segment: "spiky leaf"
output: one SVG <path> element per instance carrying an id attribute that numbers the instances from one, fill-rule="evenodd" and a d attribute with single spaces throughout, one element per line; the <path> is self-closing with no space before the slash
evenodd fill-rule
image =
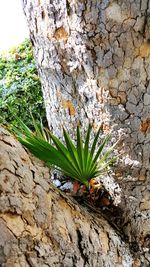
<path id="1" fill-rule="evenodd" d="M 92 128 L 89 124 L 86 135 L 85 142 L 83 142 L 81 137 L 80 130 L 79 126 L 77 126 L 77 142 L 76 147 L 70 137 L 65 128 L 63 129 L 63 133 L 66 145 L 65 145 L 55 136 L 48 130 L 45 130 L 42 124 L 37 125 L 36 121 L 32 118 L 35 131 L 36 132 L 32 132 L 20 119 L 20 129 L 13 127 L 14 131 L 18 138 L 20 142 L 30 150 L 34 155 L 40 159 L 45 161 L 48 166 L 52 166 L 61 171 L 72 179 L 76 180 L 88 186 L 89 180 L 106 172 L 107 172 L 110 165 L 114 160 L 114 158 L 109 159 L 110 155 L 114 148 L 114 145 L 110 148 L 103 154 L 103 150 L 109 139 L 109 135 L 105 137 L 98 149 L 97 148 L 98 141 L 100 134 L 100 128 L 98 131 L 93 141 L 91 149 L 89 144 L 90 142 L 90 136 Z M 54 144 L 50 143 L 50 137 L 53 143 Z M 100 157 L 101 153 L 103 155 Z"/>

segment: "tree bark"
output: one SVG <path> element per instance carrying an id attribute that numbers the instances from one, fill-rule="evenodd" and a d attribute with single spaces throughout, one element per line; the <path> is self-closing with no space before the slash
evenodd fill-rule
<path id="1" fill-rule="evenodd" d="M 133 256 L 128 246 L 107 222 L 103 217 L 78 204 L 75 200 L 53 187 L 50 177 L 50 171 L 42 163 L 26 152 L 19 142 L 5 130 L 0 127 L 0 266 L 5 267 L 61 267 L 71 267 L 76 266 L 81 267 L 85 266 L 102 267 L 113 267 L 120 266 L 129 267 L 138 262 L 136 255 Z"/>
<path id="2" fill-rule="evenodd" d="M 23 0 L 24 10 L 26 15 L 40 76 L 43 84 L 43 92 L 49 126 L 58 137 L 62 137 L 61 125 L 65 126 L 74 137 L 74 129 L 79 120 L 84 132 L 89 121 L 93 123 L 93 128 L 97 129 L 100 125 L 104 133 L 112 132 L 113 140 L 121 140 L 117 147 L 120 161 L 115 171 L 115 177 L 123 190 L 121 206 L 124 211 L 123 215 L 124 221 L 121 226 L 136 250 L 143 256 L 147 267 L 150 262 L 149 250 L 150 246 L 150 198 L 149 194 L 150 188 L 150 159 L 149 155 L 150 147 L 150 113 L 149 109 L 150 101 L 150 29 L 150 0 L 120 0 L 116 1 L 106 0 L 97 1 L 88 0 L 78 1 L 62 0 L 47 1 L 41 0 Z"/>

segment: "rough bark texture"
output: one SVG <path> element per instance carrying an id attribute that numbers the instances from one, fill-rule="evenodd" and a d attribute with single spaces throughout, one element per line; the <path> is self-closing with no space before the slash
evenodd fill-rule
<path id="1" fill-rule="evenodd" d="M 150 264 L 149 250 L 150 246 L 150 152 L 150 82 L 150 0 L 144 0 L 94 0 L 71 1 L 67 0 L 23 0 L 24 8 L 30 31 L 31 39 L 33 43 L 38 67 L 42 82 L 48 121 L 50 127 L 56 135 L 61 137 L 61 127 L 62 123 L 73 134 L 75 124 L 79 121 L 85 130 L 88 121 L 93 122 L 94 129 L 100 126 L 105 133 L 112 131 L 114 139 L 120 139 L 120 144 L 117 151 L 122 154 L 115 175 L 123 190 L 122 205 L 124 212 L 124 230 L 129 239 Z"/>
<path id="2" fill-rule="evenodd" d="M 0 266 L 5 267 L 57 267 L 71 267 L 76 266 L 81 267 L 85 266 L 96 267 L 115 267 L 119 266 L 130 267 L 138 261 L 136 256 L 132 257 L 128 247 L 102 217 L 97 215 L 83 207 L 79 206 L 75 201 L 53 187 L 50 180 L 50 172 L 48 168 L 43 166 L 41 162 L 35 159 L 25 151 L 18 141 L 5 130 L 0 127 Z"/>

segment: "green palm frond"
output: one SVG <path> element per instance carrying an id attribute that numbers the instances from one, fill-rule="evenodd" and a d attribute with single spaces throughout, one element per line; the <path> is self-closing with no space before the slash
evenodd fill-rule
<path id="1" fill-rule="evenodd" d="M 20 127 L 19 128 L 13 127 L 13 129 L 20 142 L 32 152 L 35 156 L 44 161 L 45 161 L 48 166 L 51 166 L 61 171 L 72 179 L 76 180 L 85 185 L 88 186 L 89 180 L 100 175 L 109 171 L 108 167 L 115 161 L 115 157 L 109 158 L 115 146 L 109 147 L 104 153 L 104 149 L 110 137 L 109 135 L 106 136 L 97 150 L 98 141 L 100 134 L 100 128 L 98 131 L 90 148 L 90 136 L 92 129 L 91 125 L 88 127 L 84 143 L 82 139 L 79 126 L 77 126 L 77 140 L 76 145 L 74 144 L 65 128 L 63 128 L 63 134 L 65 142 L 65 145 L 55 136 L 48 130 L 43 128 L 42 122 L 38 125 L 32 116 L 35 132 L 32 132 L 22 121 L 18 119 Z"/>

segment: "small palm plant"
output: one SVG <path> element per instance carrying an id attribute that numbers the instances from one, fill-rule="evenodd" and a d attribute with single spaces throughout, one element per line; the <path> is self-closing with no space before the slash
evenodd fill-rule
<path id="1" fill-rule="evenodd" d="M 79 126 L 77 126 L 77 140 L 76 145 L 74 144 L 65 128 L 63 128 L 63 134 L 65 142 L 65 145 L 55 136 L 48 130 L 45 130 L 41 122 L 40 126 L 38 126 L 33 117 L 33 121 L 35 132 L 33 132 L 20 120 L 20 125 L 19 129 L 14 127 L 14 131 L 19 141 L 33 153 L 37 157 L 42 160 L 46 162 L 47 165 L 61 171 L 62 172 L 71 179 L 79 182 L 87 187 L 89 186 L 89 181 L 94 178 L 107 172 L 110 170 L 109 165 L 116 159 L 113 157 L 109 159 L 110 155 L 114 148 L 114 146 L 111 147 L 103 153 L 104 148 L 107 143 L 109 139 L 109 134 L 104 138 L 97 150 L 98 139 L 100 134 L 100 128 L 98 131 L 90 148 L 90 136 L 92 128 L 89 124 L 87 131 L 84 144 L 81 137 L 80 130 Z"/>

